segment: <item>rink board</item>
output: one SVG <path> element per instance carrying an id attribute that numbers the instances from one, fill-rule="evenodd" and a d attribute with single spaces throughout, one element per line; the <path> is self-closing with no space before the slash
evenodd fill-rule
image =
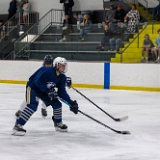
<path id="1" fill-rule="evenodd" d="M 73 86 L 79 88 L 87 88 L 108 89 L 131 90 L 154 91 L 160 91 L 160 64 L 133 64 L 111 63 L 100 63 L 78 62 L 68 62 L 68 69 L 67 76 L 72 77 Z M 25 84 L 30 76 L 42 65 L 42 61 L 0 61 L 0 83 L 21 84 Z"/>

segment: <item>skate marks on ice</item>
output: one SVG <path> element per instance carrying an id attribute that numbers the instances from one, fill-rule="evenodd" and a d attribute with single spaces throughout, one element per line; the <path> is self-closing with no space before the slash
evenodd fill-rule
<path id="1" fill-rule="evenodd" d="M 160 106 L 159 108 L 160 101 L 158 97 L 160 97 L 159 93 L 113 91 L 101 90 L 95 90 L 79 89 L 82 92 L 109 113 L 115 117 L 122 117 L 126 115 L 130 117 L 128 120 L 118 123 L 115 122 L 97 109 L 72 90 L 68 90 L 68 91 L 72 98 L 77 100 L 81 110 L 101 121 L 111 127 L 118 130 L 129 130 L 132 135 L 122 135 L 115 133 L 87 118 L 80 114 L 76 115 L 70 112 L 67 106 L 63 105 L 63 120 L 68 126 L 68 132 L 66 133 L 56 132 L 53 125 L 53 122 L 51 121 L 52 111 L 51 107 L 47 109 L 48 111 L 48 115 L 44 120 L 41 116 L 40 105 L 38 110 L 31 118 L 24 127 L 28 131 L 24 137 L 17 137 L 11 136 L 12 129 L 15 121 L 14 113 L 15 113 L 24 97 L 25 85 L 8 85 L 0 84 L 0 102 L 1 100 L 0 111 L 0 160 L 33 160 L 37 159 L 42 160 L 65 160 L 63 159 L 72 160 L 144 160 L 148 159 L 155 160 L 160 160 L 160 155 L 159 151 L 160 145 L 160 131 L 159 127 L 160 121 L 159 115 L 160 111 Z M 3 93 L 4 89 L 6 93 Z"/>

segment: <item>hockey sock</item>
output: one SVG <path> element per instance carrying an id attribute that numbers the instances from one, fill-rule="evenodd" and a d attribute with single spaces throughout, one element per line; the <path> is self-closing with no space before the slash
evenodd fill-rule
<path id="1" fill-rule="evenodd" d="M 18 124 L 23 125 L 27 122 L 34 112 L 32 109 L 26 106 L 26 107 L 22 112 L 20 116 L 17 121 Z"/>
<path id="2" fill-rule="evenodd" d="M 62 122 L 62 108 L 56 108 L 58 109 L 53 109 L 54 120 L 57 124 L 58 123 Z"/>

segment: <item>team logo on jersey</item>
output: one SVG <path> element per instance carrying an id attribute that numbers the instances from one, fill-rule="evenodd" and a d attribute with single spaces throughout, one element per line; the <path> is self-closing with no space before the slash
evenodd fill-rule
<path id="1" fill-rule="evenodd" d="M 56 84 L 53 82 L 47 82 L 47 85 L 46 83 L 47 88 L 50 88 L 54 86 L 56 87 Z"/>

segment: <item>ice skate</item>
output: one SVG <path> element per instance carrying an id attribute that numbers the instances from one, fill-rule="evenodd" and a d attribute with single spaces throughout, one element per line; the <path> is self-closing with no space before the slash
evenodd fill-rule
<path id="1" fill-rule="evenodd" d="M 13 131 L 12 135 L 17 136 L 24 136 L 26 132 L 25 128 L 24 130 L 23 127 L 21 125 L 16 123 L 14 127 L 13 126 Z"/>
<path id="2" fill-rule="evenodd" d="M 66 129 L 68 128 L 67 125 L 63 124 L 62 122 L 58 123 L 57 124 L 54 120 L 54 117 L 52 117 L 53 123 L 54 121 L 54 126 L 56 131 L 65 132 L 69 131 Z"/>
<path id="3" fill-rule="evenodd" d="M 47 110 L 43 108 L 41 108 L 41 113 L 43 118 L 47 117 Z"/>
<path id="4" fill-rule="evenodd" d="M 22 111 L 20 110 L 19 110 L 15 113 L 15 117 L 18 118 L 19 118 L 20 115 Z"/>

